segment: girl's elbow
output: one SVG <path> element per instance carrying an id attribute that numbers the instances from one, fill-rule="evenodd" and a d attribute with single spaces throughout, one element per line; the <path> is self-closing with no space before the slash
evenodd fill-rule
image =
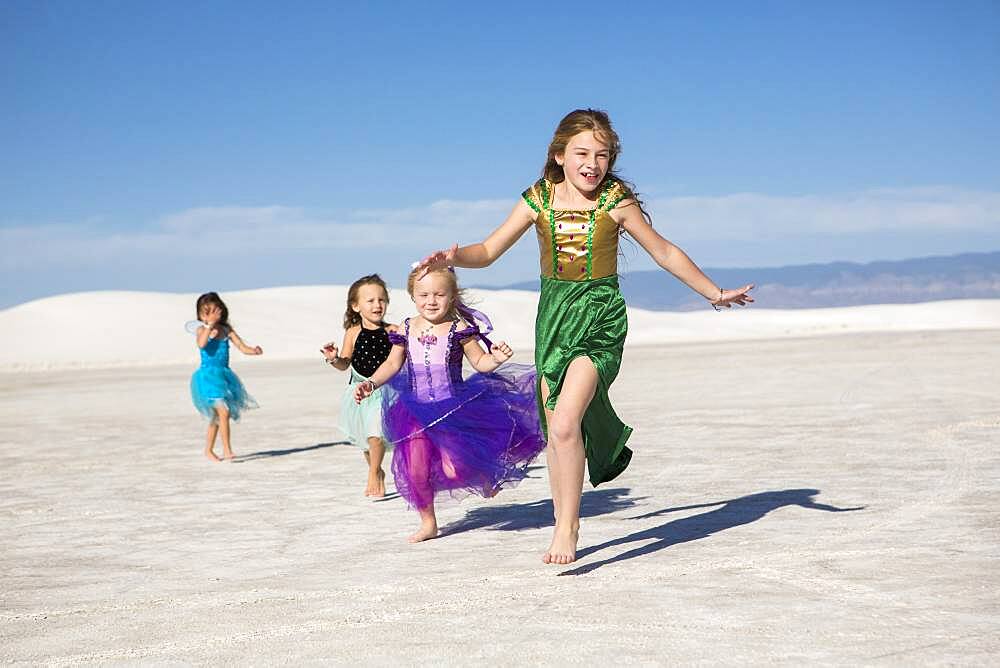
<path id="1" fill-rule="evenodd" d="M 499 250 L 484 242 L 481 245 L 481 251 L 476 262 L 476 268 L 483 268 L 491 266 L 499 257 L 503 253 Z"/>
<path id="2" fill-rule="evenodd" d="M 674 259 L 676 247 L 668 242 L 665 246 L 659 249 L 654 258 L 658 265 L 667 270 Z"/>

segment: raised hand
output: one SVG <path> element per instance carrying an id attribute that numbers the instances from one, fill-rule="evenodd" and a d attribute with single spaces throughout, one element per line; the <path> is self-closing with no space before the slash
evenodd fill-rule
<path id="1" fill-rule="evenodd" d="M 212 327 L 218 323 L 222 315 L 222 311 L 218 306 L 211 304 L 205 309 L 204 316 L 204 321 L 207 326 Z"/>
<path id="2" fill-rule="evenodd" d="M 754 288 L 754 284 L 749 284 L 738 289 L 722 290 L 720 298 L 710 303 L 717 308 L 721 307 L 730 308 L 734 304 L 744 306 L 755 301 L 748 293 Z"/>
<path id="3" fill-rule="evenodd" d="M 414 269 L 422 269 L 423 271 L 417 278 L 422 278 L 431 271 L 446 268 L 453 265 L 458 247 L 457 243 L 446 250 L 440 250 L 433 252 L 415 265 Z"/>
<path id="4" fill-rule="evenodd" d="M 513 349 L 505 342 L 501 341 L 501 342 L 492 346 L 491 351 L 492 356 L 499 365 L 509 360 L 513 355 Z"/>
<path id="5" fill-rule="evenodd" d="M 328 362 L 331 362 L 338 358 L 339 354 L 339 350 L 335 343 L 331 342 L 326 344 L 322 347 L 320 351 Z"/>

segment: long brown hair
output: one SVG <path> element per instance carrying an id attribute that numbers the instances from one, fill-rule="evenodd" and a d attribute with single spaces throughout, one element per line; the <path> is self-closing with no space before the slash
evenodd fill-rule
<path id="1" fill-rule="evenodd" d="M 355 325 L 361 324 L 362 320 L 360 314 L 353 310 L 353 306 L 357 301 L 360 288 L 366 285 L 376 285 L 382 288 L 386 297 L 386 303 L 389 303 L 389 292 L 386 284 L 378 274 L 371 274 L 360 278 L 353 282 L 349 288 L 347 298 L 347 304 L 343 324 L 345 330 Z"/>
<path id="2" fill-rule="evenodd" d="M 563 156 L 570 140 L 579 133 L 592 130 L 596 138 L 606 144 L 609 149 L 609 162 L 608 171 L 598 189 L 602 189 L 611 180 L 618 181 L 623 187 L 626 198 L 633 200 L 647 222 L 652 226 L 652 221 L 633 185 L 617 174 L 614 169 L 616 161 L 621 151 L 621 143 L 619 137 L 613 128 L 608 114 L 604 111 L 587 108 L 575 110 L 566 115 L 559 123 L 548 148 L 547 157 L 541 176 L 554 184 L 560 183 L 565 180 L 564 168 L 556 161 L 556 155 Z"/>

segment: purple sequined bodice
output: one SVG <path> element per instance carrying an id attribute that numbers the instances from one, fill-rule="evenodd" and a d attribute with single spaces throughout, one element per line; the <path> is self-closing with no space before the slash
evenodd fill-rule
<path id="1" fill-rule="evenodd" d="M 462 382 L 462 360 L 463 354 L 461 342 L 469 336 L 475 334 L 474 330 L 457 330 L 458 321 L 453 321 L 446 335 L 424 334 L 411 330 L 408 318 L 405 324 L 406 330 L 407 364 L 411 388 L 420 402 L 440 401 L 454 396 L 453 385 Z"/>
<path id="2" fill-rule="evenodd" d="M 487 317 L 480 312 L 463 305 L 459 308 L 460 315 L 471 324 L 460 327 L 461 321 L 453 321 L 445 334 L 425 333 L 412 330 L 409 317 L 404 322 L 404 333 L 388 332 L 390 343 L 404 346 L 406 350 L 406 375 L 410 391 L 418 402 L 426 403 L 449 399 L 455 396 L 454 387 L 463 382 L 462 372 L 463 342 L 470 337 L 479 337 L 488 348 L 492 345 L 486 335 L 492 331 L 492 325 Z"/>

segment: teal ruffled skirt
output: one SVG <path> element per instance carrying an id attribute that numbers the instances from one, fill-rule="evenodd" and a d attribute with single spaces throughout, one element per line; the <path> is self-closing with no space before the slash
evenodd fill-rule
<path id="1" fill-rule="evenodd" d="M 350 443 L 361 448 L 365 451 L 369 450 L 368 438 L 372 437 L 383 438 L 382 418 L 383 414 L 383 387 L 377 388 L 374 393 L 359 404 L 354 400 L 354 392 L 356 385 L 369 379 L 351 368 L 349 382 L 342 396 L 340 408 L 339 429 L 347 438 Z"/>

